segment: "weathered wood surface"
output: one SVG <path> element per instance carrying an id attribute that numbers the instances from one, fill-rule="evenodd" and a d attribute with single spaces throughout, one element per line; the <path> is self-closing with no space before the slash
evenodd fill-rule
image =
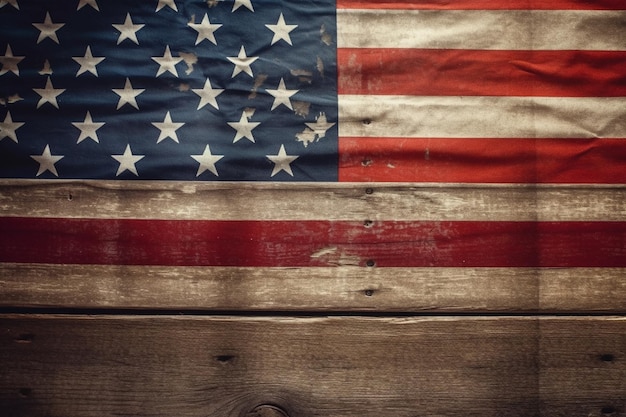
<path id="1" fill-rule="evenodd" d="M 0 409 L 6 417 L 173 416 L 244 416 L 259 405 L 270 404 L 292 417 L 323 416 L 379 417 L 450 416 L 521 416 L 616 417 L 626 415 L 626 319 L 614 317 L 518 317 L 378 318 L 334 317 L 330 318 L 151 316 L 103 316 L 5 315 L 0 318 L 0 356 L 4 365 L 0 378 Z"/>
<path id="2" fill-rule="evenodd" d="M 76 181 L 57 181 L 46 184 L 25 180 L 0 180 L 0 206 L 3 216 L 95 218 L 127 218 L 227 220 L 248 220 L 252 218 L 260 220 L 335 220 L 339 221 L 392 220 L 523 221 L 626 221 L 626 186 L 579 186 L 501 185 L 468 186 L 392 184 L 379 183 L 356 185 L 352 184 L 260 183 L 249 184 L 156 182 Z"/>
<path id="3" fill-rule="evenodd" d="M 364 311 L 375 312 L 497 312 L 510 313 L 527 312 L 595 312 L 626 313 L 626 282 L 623 268 L 364 268 L 347 266 L 340 268 L 255 268 L 187 267 L 20 264 L 0 264 L 0 307 L 10 308 L 51 307 L 98 309 L 106 308 L 235 311 Z"/>
<path id="4" fill-rule="evenodd" d="M 0 264 L 0 307 L 134 308 L 165 309 L 300 311 L 419 311 L 582 312 L 624 312 L 626 308 L 626 285 L 623 268 L 578 268 L 492 267 L 483 268 L 465 264 L 465 259 L 457 258 L 463 267 L 406 267 L 380 268 L 380 259 L 376 268 L 367 268 L 368 252 L 386 250 L 382 255 L 395 257 L 398 253 L 382 244 L 343 251 L 346 242 L 324 241 L 307 248 L 306 260 L 316 267 L 177 266 L 85 265 L 7 262 Z M 356 221 L 355 232 L 377 234 L 382 222 L 395 220 L 436 221 L 457 221 L 560 222 L 595 224 L 626 219 L 626 187 L 542 186 L 421 186 L 406 184 L 369 184 L 357 187 L 351 184 L 254 184 L 150 182 L 77 182 L 42 182 L 1 180 L 0 185 L 0 207 L 5 218 L 56 217 L 103 219 L 109 218 L 183 220 L 196 219 L 224 221 L 257 220 L 307 221 L 312 220 Z M 506 259 L 533 257 L 535 237 L 523 229 L 518 237 L 508 234 L 503 242 L 507 247 L 483 247 L 475 239 L 467 242 L 476 261 L 489 260 L 497 249 Z M 415 263 L 423 256 L 437 260 L 436 247 L 427 236 L 403 236 L 404 242 L 390 241 L 389 246 L 401 244 L 416 252 Z M 7 250 L 25 253 L 9 238 Z M 85 253 L 66 250 L 63 256 L 75 254 L 82 263 Z M 119 243 L 106 241 L 106 248 L 120 249 Z M 285 246 L 285 257 L 297 254 Z M 579 241 L 574 227 L 571 242 Z M 63 234 L 51 234 L 53 243 Z M 220 241 L 219 248 L 227 248 L 227 242 Z M 618 240 L 611 249 L 620 251 Z M 151 262 L 161 262 L 162 258 L 149 258 Z M 444 246 L 449 239 L 441 232 Z M 586 248 L 590 243 L 583 242 L 576 245 Z M 57 250 L 52 243 L 45 248 Z M 452 242 L 463 242 L 460 236 Z"/>

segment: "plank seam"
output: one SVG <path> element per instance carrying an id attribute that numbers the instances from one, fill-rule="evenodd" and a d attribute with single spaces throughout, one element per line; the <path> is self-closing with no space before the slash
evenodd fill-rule
<path id="1" fill-rule="evenodd" d="M 626 310 L 604 311 L 531 311 L 426 311 L 422 312 L 394 311 L 333 310 L 325 311 L 291 310 L 221 310 L 147 309 L 118 309 L 114 308 L 104 309 L 62 308 L 50 307 L 1 307 L 0 314 L 39 315 L 67 315 L 76 316 L 80 315 L 95 316 L 125 316 L 129 315 L 138 316 L 201 316 L 206 317 L 213 316 L 224 317 L 228 316 L 239 317 L 293 317 L 312 318 L 335 317 L 373 317 L 388 318 L 399 317 L 403 318 L 420 317 L 557 317 L 613 317 L 626 318 Z"/>

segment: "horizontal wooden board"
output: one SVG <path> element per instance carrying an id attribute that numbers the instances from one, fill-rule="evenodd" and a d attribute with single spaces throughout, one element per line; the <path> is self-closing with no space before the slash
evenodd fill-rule
<path id="1" fill-rule="evenodd" d="M 393 137 L 416 138 L 569 138 L 626 138 L 626 124 L 619 119 L 626 100 L 622 97 L 564 98 L 556 97 L 425 96 L 389 95 L 341 95 L 338 100 L 341 123 L 339 127 L 339 137 Z M 571 114 L 579 116 L 572 120 Z M 371 123 L 363 123 L 366 119 Z"/>
<path id="2" fill-rule="evenodd" d="M 375 137 L 343 137 L 338 141 L 341 155 L 339 181 L 372 181 L 405 182 L 417 181 L 447 183 L 506 183 L 579 184 L 592 183 L 623 184 L 626 174 L 623 162 L 626 158 L 626 140 L 616 139 L 481 138 L 429 138 Z M 542 205 L 550 200 L 549 193 L 538 192 L 537 213 L 541 216 L 546 208 Z"/>
<path id="3" fill-rule="evenodd" d="M 326 221 L 204 221 L 113 219 L 44 219 L 24 217 L 0 218 L 0 262 L 122 265 L 290 267 L 314 267 L 337 266 L 339 257 L 352 259 L 352 264 L 361 266 L 394 267 L 626 267 L 626 222 L 427 222 L 387 221 L 374 223 Z"/>
<path id="4" fill-rule="evenodd" d="M 493 50 L 441 49 L 345 48 L 337 50 L 338 68 L 338 94 L 353 94 L 396 95 L 403 94 L 433 96 L 451 95 L 476 96 L 548 96 L 583 97 L 626 96 L 626 86 L 621 81 L 620 74 L 626 72 L 626 51 L 581 51 Z M 594 77 L 587 78 L 584 84 L 580 83 L 581 74 L 593 73 Z M 415 77 L 417 71 L 421 76 Z"/>
<path id="5" fill-rule="evenodd" d="M 155 317 L 19 316 L 1 316 L 0 353 L 3 371 L 0 380 L 0 408 L 6 417 L 83 416 L 243 416 L 262 403 L 282 409 L 290 417 L 323 416 L 347 417 L 388 416 L 544 416 L 599 417 L 606 413 L 615 417 L 625 415 L 626 369 L 626 320 L 622 318 L 559 317 L 477 318 L 371 318 L 345 317 L 323 318 L 250 318 L 178 316 Z"/>
<path id="6" fill-rule="evenodd" d="M 2 216 L 21 217 L 124 218 L 226 220 L 382 220 L 536 221 L 626 221 L 626 189 L 624 185 L 604 186 L 600 185 L 588 186 L 495 185 L 405 184 L 375 183 L 366 184 L 244 183 L 185 183 L 170 181 L 63 181 L 45 182 L 25 180 L 0 180 L 0 205 Z"/>
<path id="7" fill-rule="evenodd" d="M 255 268 L 126 266 L 27 264 L 0 264 L 0 308 L 145 309 L 227 311 L 286 311 L 419 312 L 544 312 L 626 312 L 626 282 L 623 278 L 626 271 L 622 268 L 365 268 L 355 266 L 307 268 Z"/>
<path id="8" fill-rule="evenodd" d="M 575 238 L 567 241 L 583 249 L 590 246 L 575 229 L 626 220 L 626 187 L 542 186 L 418 186 L 414 184 L 280 184 L 260 184 L 148 182 L 40 182 L 3 180 L 0 184 L 0 205 L 5 220 L 37 218 L 104 219 L 154 219 L 183 221 L 195 219 L 235 222 L 254 218 L 261 227 L 267 221 L 307 222 L 312 220 L 350 221 L 355 232 L 344 242 L 323 242 L 307 251 L 306 262 L 314 267 L 236 266 L 158 266 L 163 259 L 145 258 L 143 263 L 158 263 L 153 265 L 52 265 L 44 260 L 0 263 L 0 306 L 7 308 L 49 307 L 54 308 L 92 308 L 269 311 L 387 311 L 399 312 L 436 311 L 567 312 L 623 312 L 626 308 L 626 286 L 623 268 L 536 268 L 477 267 L 458 257 L 459 268 L 442 265 L 436 268 L 418 266 L 420 258 L 429 254 L 419 248 L 440 251 L 420 236 L 403 236 L 402 240 L 420 253 L 403 267 L 383 268 L 383 261 L 370 256 L 381 248 L 354 253 L 341 249 L 346 242 L 356 242 L 356 235 L 377 234 L 383 221 L 404 220 L 427 221 L 505 221 L 518 228 L 517 223 L 539 221 L 570 222 Z M 497 250 L 516 259 L 524 252 L 531 257 L 536 241 L 524 246 L 521 240 L 508 235 L 509 252 L 502 252 L 502 245 L 493 248 L 475 247 L 475 261 L 492 259 Z M 65 251 L 62 256 L 75 256 L 79 263 L 86 263 L 83 245 L 73 246 L 78 251 Z M 617 239 L 607 254 L 615 258 L 623 246 Z M 105 245 L 108 249 L 121 247 L 121 235 Z M 614 240 L 619 237 L 615 229 L 606 226 L 604 234 Z M 16 241 L 9 239 L 3 256 L 16 249 Z M 65 232 L 47 236 L 56 242 L 68 237 Z M 585 255 L 574 259 L 600 259 L 585 249 Z M 60 250 L 53 244 L 45 244 L 41 252 Z M 461 242 L 442 235 L 445 245 Z M 559 244 L 557 252 L 572 255 Z M 367 260 L 375 261 L 375 267 L 367 267 Z M 595 251 L 608 242 L 592 246 Z M 30 243 L 24 250 L 33 252 Z M 224 241 L 218 245 L 225 252 Z M 278 238 L 269 233 L 269 240 Z M 159 239 L 150 239 L 159 246 Z"/>

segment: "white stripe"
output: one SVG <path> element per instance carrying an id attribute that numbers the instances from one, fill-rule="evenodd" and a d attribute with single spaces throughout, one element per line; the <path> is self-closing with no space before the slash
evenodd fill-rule
<path id="1" fill-rule="evenodd" d="M 0 180 L 0 206 L 4 217 L 130 218 L 188 220 L 323 220 L 352 221 L 385 220 L 430 221 L 626 221 L 626 187 L 554 186 L 550 187 L 530 186 L 482 187 L 475 184 L 470 187 L 439 186 L 435 187 L 416 186 L 409 184 L 291 184 L 261 185 L 218 183 L 204 183 L 108 181 L 77 182 L 73 183 Z M 366 187 L 372 187 L 372 193 L 366 193 Z"/>
<path id="2" fill-rule="evenodd" d="M 520 10 L 352 10 L 337 10 L 338 48 L 413 48 L 511 50 L 626 50 L 626 42 L 623 35 L 626 28 L 626 11 Z"/>
<path id="3" fill-rule="evenodd" d="M 343 137 L 390 137 L 503 138 L 626 138 L 626 97 L 596 98 L 522 97 L 393 96 L 349 95 L 339 95 L 339 135 Z"/>

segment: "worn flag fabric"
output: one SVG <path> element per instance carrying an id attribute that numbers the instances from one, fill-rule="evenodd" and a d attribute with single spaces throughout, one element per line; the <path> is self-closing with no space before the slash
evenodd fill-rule
<path id="1" fill-rule="evenodd" d="M 169 180 L 268 180 L 333 181 L 337 179 L 337 122 L 335 6 L 331 1 L 254 3 L 249 0 L 232 2 L 180 1 L 63 1 L 53 3 L 42 1 L 3 2 L 0 10 L 3 56 L 1 95 L 4 101 L 0 165 L 0 177 L 31 178 L 156 179 Z"/>
<path id="2" fill-rule="evenodd" d="M 623 29 L 626 13 L 622 3 L 567 0 L 548 3 L 521 1 L 393 2 L 335 1 L 140 1 L 128 2 L 85 0 L 55 2 L 3 0 L 0 10 L 2 41 L 0 97 L 3 101 L 0 129 L 0 178 L 67 178 L 194 180 L 470 182 L 541 183 L 624 183 L 625 130 L 626 56 Z"/>
<path id="3" fill-rule="evenodd" d="M 142 0 L 132 1 L 74 0 L 50 1 L 0 0 L 0 173 L 4 214 L 0 219 L 0 259 L 15 277 L 26 273 L 23 264 L 99 266 L 146 265 L 210 268 L 185 274 L 208 276 L 219 268 L 330 267 L 328 277 L 338 277 L 337 267 L 408 268 L 407 277 L 423 267 L 488 268 L 477 275 L 494 273 L 492 268 L 555 267 L 600 268 L 626 266 L 626 210 L 623 197 L 626 178 L 626 7 L 621 0 L 497 0 L 416 1 L 316 0 Z M 119 277 L 119 270 L 112 269 L 98 276 Z M 580 277 L 605 273 L 580 269 Z"/>
<path id="4" fill-rule="evenodd" d="M 347 181 L 375 180 L 380 181 L 548 183 L 624 183 L 625 137 L 626 54 L 624 41 L 625 5 L 619 1 L 564 0 L 547 2 L 523 0 L 489 1 L 474 0 L 373 2 L 353 0 L 338 0 L 338 49 L 340 124 L 340 179 Z"/>

